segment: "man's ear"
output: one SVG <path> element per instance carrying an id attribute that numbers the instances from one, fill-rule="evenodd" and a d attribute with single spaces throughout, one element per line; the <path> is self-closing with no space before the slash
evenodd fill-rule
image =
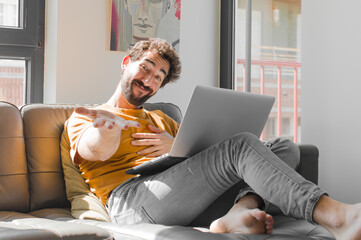
<path id="1" fill-rule="evenodd" d="M 122 70 L 124 71 L 127 67 L 129 63 L 131 60 L 130 56 L 128 55 L 124 57 L 122 63 Z"/>

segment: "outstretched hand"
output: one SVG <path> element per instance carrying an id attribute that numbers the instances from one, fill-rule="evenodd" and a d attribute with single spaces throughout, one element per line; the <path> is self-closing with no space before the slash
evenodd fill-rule
<path id="1" fill-rule="evenodd" d="M 126 120 L 108 111 L 99 109 L 91 109 L 80 107 L 75 109 L 75 112 L 82 115 L 87 117 L 93 120 L 93 128 L 88 128 L 83 134 L 79 142 L 78 147 L 78 152 L 80 156 L 84 159 L 91 161 L 105 161 L 111 157 L 115 153 L 119 146 L 121 137 L 121 130 L 126 129 L 130 127 L 141 127 L 140 123 L 133 121 Z"/>
<path id="2" fill-rule="evenodd" d="M 156 157 L 164 154 L 169 152 L 173 144 L 174 138 L 170 135 L 164 130 L 158 128 L 151 125 L 148 125 L 148 129 L 153 133 L 136 133 L 132 134 L 132 136 L 135 140 L 132 141 L 132 145 L 135 146 L 148 146 L 148 147 L 138 152 L 136 153 L 140 155 L 144 155 L 147 157 Z"/>
<path id="3" fill-rule="evenodd" d="M 93 126 L 96 128 L 102 128 L 111 129 L 116 128 L 123 129 L 127 129 L 130 127 L 140 127 L 140 123 L 133 121 L 130 120 L 126 120 L 108 111 L 99 109 L 90 109 L 82 107 L 79 107 L 75 109 L 76 114 L 77 113 L 86 116 L 93 120 Z"/>

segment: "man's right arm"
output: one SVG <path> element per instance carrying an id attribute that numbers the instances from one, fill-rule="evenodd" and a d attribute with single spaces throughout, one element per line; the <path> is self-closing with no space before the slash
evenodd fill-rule
<path id="1" fill-rule="evenodd" d="M 110 112 L 105 110 L 95 109 L 89 109 L 80 107 L 75 110 L 76 113 L 87 117 L 93 121 L 93 124 L 84 131 L 80 137 L 78 141 L 76 152 L 81 158 L 90 161 L 104 161 L 108 159 L 115 153 L 119 146 L 121 138 L 121 131 L 130 127 L 140 127 L 140 124 L 138 122 L 126 120 Z"/>

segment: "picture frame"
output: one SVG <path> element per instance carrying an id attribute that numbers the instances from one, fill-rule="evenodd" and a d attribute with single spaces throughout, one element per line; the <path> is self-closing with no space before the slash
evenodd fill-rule
<path id="1" fill-rule="evenodd" d="M 150 38 L 161 38 L 167 40 L 179 53 L 180 33 L 181 5 L 181 0 L 111 0 L 111 22 L 110 45 L 110 51 L 126 51 L 136 43 L 141 40 L 146 40 Z"/>

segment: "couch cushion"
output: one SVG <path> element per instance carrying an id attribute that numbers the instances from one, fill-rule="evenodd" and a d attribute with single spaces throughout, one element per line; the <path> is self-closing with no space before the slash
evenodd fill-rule
<path id="1" fill-rule="evenodd" d="M 73 112 L 77 105 L 31 104 L 24 106 L 21 110 L 24 119 L 25 131 L 24 131 L 27 150 L 30 180 L 30 196 L 31 210 L 55 207 L 69 207 L 68 198 L 71 202 L 72 213 L 74 217 L 82 219 L 90 218 L 102 221 L 109 221 L 110 219 L 105 208 L 90 190 L 76 167 L 72 164 L 69 153 L 69 143 L 61 138 L 65 122 Z M 64 185 L 64 176 L 63 172 L 67 173 Z"/>
<path id="2" fill-rule="evenodd" d="M 24 133 L 28 166 L 30 190 L 30 210 L 34 210 L 43 208 L 60 207 L 68 207 L 69 203 L 66 198 L 64 181 L 60 155 L 60 138 L 63 128 L 64 123 L 69 117 L 73 110 L 74 106 L 60 105 L 30 104 L 22 107 L 21 111 L 24 123 Z"/>
<path id="3" fill-rule="evenodd" d="M 91 220 L 81 220 L 72 218 L 69 211 L 65 209 L 43 209 L 28 213 L 38 218 L 45 218 L 56 221 L 90 225 L 92 226 L 102 228 L 112 233 L 115 239 L 128 240 L 151 240 L 155 239 L 172 240 L 180 239 L 181 240 L 190 239 L 194 240 L 201 239 L 226 240 L 227 239 L 232 240 L 236 239 L 251 240 L 278 240 L 282 239 L 287 240 L 310 240 L 314 239 L 325 240 L 334 240 L 331 234 L 322 227 L 318 225 L 310 224 L 303 220 L 298 220 L 291 217 L 281 216 L 274 217 L 275 221 L 275 226 L 272 235 L 261 234 L 257 235 L 231 234 L 215 234 L 209 233 L 209 229 L 205 228 L 198 228 L 175 226 L 168 226 L 157 224 L 143 224 L 123 225 L 107 222 L 102 222 Z"/>
<path id="4" fill-rule="evenodd" d="M 23 132 L 23 122 L 19 111 L 17 107 L 11 104 L 4 102 L 0 102 L 0 179 L 0 210 L 25 212 L 29 210 L 29 200 L 27 167 L 26 160 L 24 139 Z"/>
<path id="5" fill-rule="evenodd" d="M 148 111 L 156 110 L 160 110 L 164 113 L 166 114 L 174 120 L 179 123 L 182 121 L 182 113 L 180 109 L 177 105 L 171 103 L 167 103 L 160 102 L 156 103 L 146 103 L 143 105 L 145 109 L 150 110 Z"/>
<path id="6" fill-rule="evenodd" d="M 4 212 L 0 212 L 0 239 L 32 239 L 36 240 L 65 239 L 81 239 L 85 240 L 92 239 L 113 239 L 112 234 L 105 230 L 99 227 L 71 222 L 72 218 L 66 218 L 55 220 L 53 220 L 41 217 L 36 217 L 30 214 L 24 214 L 13 212 Z M 49 210 L 44 210 L 49 213 L 53 212 L 57 213 L 58 209 L 53 209 Z"/>
<path id="7" fill-rule="evenodd" d="M 157 224 L 148 224 L 120 225 L 113 223 L 88 220 L 81 220 L 72 218 L 68 209 L 43 209 L 26 214 L 22 214 L 11 212 L 0 212 L 0 238 L 2 240 L 5 235 L 7 239 L 57 239 L 61 236 L 65 239 L 87 239 L 83 236 L 87 236 L 90 239 L 99 239 L 100 236 L 107 238 L 109 233 L 117 240 L 149 240 L 154 239 L 173 240 L 196 239 L 231 240 L 239 239 L 248 240 L 282 240 L 310 240 L 314 239 L 325 240 L 333 240 L 334 238 L 322 227 L 308 223 L 303 220 L 298 220 L 290 217 L 280 216 L 275 216 L 275 227 L 272 235 L 267 235 L 263 234 L 257 235 L 229 234 L 211 234 L 207 228 L 198 228 L 175 226 L 168 226 Z M 17 235 L 19 238 L 7 238 L 7 236 Z M 107 230 L 108 234 L 100 229 Z M 69 224 L 73 224 L 71 228 Z M 36 236 L 39 238 L 32 238 Z"/>
<path id="8" fill-rule="evenodd" d="M 90 191 L 89 186 L 84 180 L 80 173 L 79 169 L 73 164 L 70 155 L 70 145 L 69 138 L 67 132 L 67 121 L 64 126 L 64 130 L 61 139 L 60 148 L 61 146 L 61 153 L 62 165 L 64 173 L 64 177 L 66 188 L 66 193 L 67 197 L 71 203 L 71 212 L 73 217 L 81 219 L 92 219 L 102 221 L 111 221 L 107 211 L 104 206 L 98 198 Z"/>
<path id="9" fill-rule="evenodd" d="M 98 226 L 113 232 L 113 234 L 117 239 L 121 239 L 123 240 L 128 239 L 127 236 L 132 236 L 134 238 L 145 240 L 161 239 L 166 240 L 186 240 L 190 239 L 195 240 L 199 239 L 216 240 L 286 240 L 310 240 L 314 239 L 325 240 L 334 240 L 331 234 L 322 227 L 318 225 L 314 225 L 302 220 L 298 220 L 290 217 L 282 216 L 275 216 L 275 227 L 273 232 L 271 235 L 265 234 L 253 234 L 249 235 L 243 234 L 214 234 L 209 232 L 209 229 L 205 228 L 197 228 L 177 226 L 168 226 L 157 224 L 150 224 L 146 223 L 131 225 L 115 225 L 112 223 L 99 223 Z M 83 223 L 92 224 L 87 221 Z"/>

